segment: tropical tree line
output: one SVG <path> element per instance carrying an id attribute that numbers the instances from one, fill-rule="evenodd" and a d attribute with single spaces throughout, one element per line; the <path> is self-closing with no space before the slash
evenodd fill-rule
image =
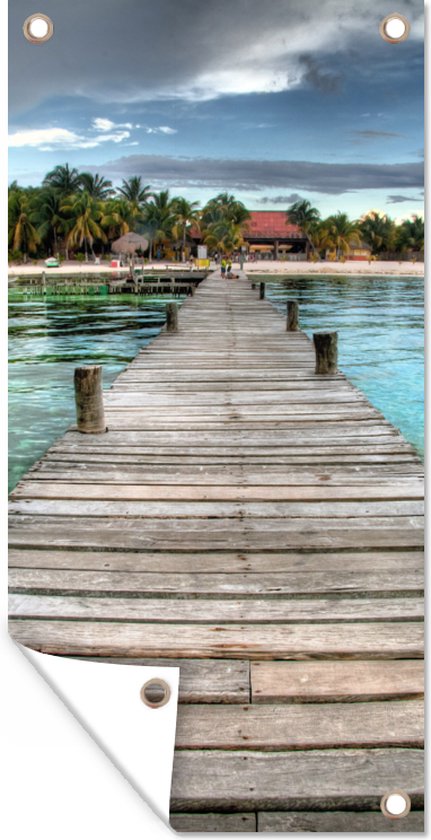
<path id="1" fill-rule="evenodd" d="M 168 190 L 154 192 L 138 175 L 123 180 L 121 186 L 114 188 L 112 182 L 101 175 L 78 171 L 67 164 L 57 166 L 46 175 L 40 187 L 22 187 L 14 181 L 9 188 L 9 258 L 16 261 L 53 256 L 72 257 L 85 259 L 110 253 L 112 242 L 129 232 L 141 233 L 148 242 L 148 255 L 151 260 L 156 254 L 185 260 L 193 243 L 192 232 L 197 232 L 210 251 L 230 254 L 244 243 L 242 236 L 244 225 L 250 215 L 244 205 L 229 193 L 220 193 L 201 208 L 197 201 L 190 201 L 180 196 L 171 196 Z"/>
<path id="2" fill-rule="evenodd" d="M 129 232 L 142 234 L 148 242 L 147 257 L 161 256 L 186 260 L 193 243 L 192 234 L 198 233 L 201 241 L 208 246 L 209 253 L 232 255 L 244 245 L 244 230 L 250 215 L 246 207 L 231 194 L 223 192 L 208 201 L 204 207 L 181 196 L 171 196 L 168 190 L 156 192 L 137 175 L 123 180 L 121 186 L 114 188 L 112 182 L 101 175 L 78 171 L 67 164 L 57 166 L 46 175 L 40 187 L 21 187 L 16 181 L 9 186 L 9 258 L 15 262 L 52 256 L 81 259 L 109 254 L 114 241 Z M 308 240 L 311 259 L 317 259 L 331 255 L 336 259 L 342 259 L 353 245 L 368 244 L 374 256 L 390 253 L 409 254 L 422 252 L 424 245 L 424 220 L 416 216 L 398 225 L 388 216 L 374 211 L 354 222 L 342 211 L 323 220 L 318 210 L 305 200 L 300 200 L 287 209 L 288 220 L 299 225 Z"/>
<path id="3" fill-rule="evenodd" d="M 416 215 L 398 224 L 387 215 L 376 211 L 370 211 L 358 220 L 351 220 L 346 213 L 339 212 L 322 219 L 318 210 L 308 200 L 299 200 L 287 209 L 287 219 L 299 226 L 307 238 L 312 258 L 317 259 L 330 255 L 337 260 L 344 258 L 351 250 L 352 246 L 360 247 L 364 243 L 371 248 L 371 256 L 376 257 L 384 255 L 418 255 L 424 251 L 424 219 Z"/>

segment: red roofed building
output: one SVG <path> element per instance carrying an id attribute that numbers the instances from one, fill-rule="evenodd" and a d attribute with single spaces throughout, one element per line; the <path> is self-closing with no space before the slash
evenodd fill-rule
<path id="1" fill-rule="evenodd" d="M 304 234 L 297 225 L 289 222 L 285 211 L 250 211 L 250 218 L 245 229 L 244 236 L 250 253 L 254 253 L 261 258 L 278 259 L 284 257 L 289 258 L 304 259 L 308 256 L 309 244 Z"/>

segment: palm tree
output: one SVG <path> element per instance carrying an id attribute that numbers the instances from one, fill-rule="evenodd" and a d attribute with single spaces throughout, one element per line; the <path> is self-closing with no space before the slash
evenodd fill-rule
<path id="1" fill-rule="evenodd" d="M 13 190 L 10 195 L 8 203 L 9 219 L 9 231 L 8 235 L 9 245 L 13 250 L 21 251 L 25 262 L 27 262 L 28 253 L 35 253 L 40 242 L 40 237 L 31 219 L 33 210 L 29 195 L 23 190 L 19 188 Z"/>
<path id="2" fill-rule="evenodd" d="M 114 192 L 111 181 L 98 174 L 94 175 L 90 173 L 85 172 L 80 174 L 80 183 L 83 190 L 86 191 L 89 195 L 98 200 L 107 200 L 113 196 Z"/>
<path id="3" fill-rule="evenodd" d="M 67 163 L 64 165 L 58 165 L 46 175 L 43 182 L 43 186 L 50 187 L 57 190 L 63 198 L 77 192 L 81 186 L 81 177 L 77 169 L 75 168 L 70 169 L 69 164 Z"/>
<path id="4" fill-rule="evenodd" d="M 305 235 L 315 255 L 317 256 L 317 250 L 314 243 L 314 239 L 320 220 L 320 214 L 317 208 L 313 207 L 309 201 L 304 199 L 300 199 L 289 207 L 287 211 L 287 221 L 297 225 Z"/>
<path id="5" fill-rule="evenodd" d="M 142 231 L 149 240 L 149 258 L 152 259 L 154 245 L 169 242 L 173 237 L 173 228 L 175 224 L 176 218 L 174 210 L 174 201 L 170 199 L 168 189 L 159 193 L 153 194 L 152 200 L 146 205 L 143 216 Z"/>
<path id="6" fill-rule="evenodd" d="M 352 222 L 349 218 L 346 213 L 339 212 L 329 218 L 322 224 L 328 230 L 328 245 L 334 249 L 338 260 L 340 256 L 349 253 L 352 245 L 361 245 L 361 238 L 357 221 Z"/>
<path id="7" fill-rule="evenodd" d="M 40 192 L 35 201 L 35 208 L 32 217 L 32 221 L 36 222 L 38 234 L 42 241 L 47 241 L 47 250 L 56 256 L 58 252 L 58 238 L 64 229 L 64 217 L 61 210 L 61 199 L 59 194 L 54 188 L 44 188 Z"/>
<path id="8" fill-rule="evenodd" d="M 199 231 L 199 212 L 198 214 L 199 201 L 190 202 L 184 198 L 177 197 L 172 200 L 172 209 L 175 216 L 175 222 L 173 228 L 174 237 L 181 241 L 181 261 L 185 262 L 185 250 L 187 234 L 193 226 Z"/>
<path id="9" fill-rule="evenodd" d="M 80 247 L 84 246 L 85 252 L 85 260 L 88 261 L 88 246 L 90 247 L 93 257 L 95 257 L 93 246 L 96 239 L 106 243 L 107 238 L 100 223 L 103 217 L 103 212 L 101 203 L 92 197 L 87 192 L 83 192 L 69 198 L 62 206 L 61 210 L 69 219 L 68 224 L 67 245 L 73 247 L 77 246 Z"/>
<path id="10" fill-rule="evenodd" d="M 416 252 L 423 252 L 424 248 L 424 221 L 422 217 L 415 215 L 411 218 L 413 219 L 404 220 L 398 229 L 396 239 L 397 249 L 401 251 L 406 250 L 410 250 Z"/>
<path id="11" fill-rule="evenodd" d="M 209 225 L 204 233 L 204 240 L 210 248 L 230 256 L 233 252 L 237 250 L 244 244 L 243 233 L 243 225 L 235 223 L 225 219 Z"/>
<path id="12" fill-rule="evenodd" d="M 203 225 L 206 227 L 220 221 L 228 221 L 238 225 L 244 224 L 250 217 L 250 215 L 244 204 L 236 199 L 234 195 L 224 192 L 209 201 L 203 209 L 201 217 Z"/>
<path id="13" fill-rule="evenodd" d="M 359 230 L 364 241 L 371 246 L 373 254 L 378 254 L 384 251 L 389 251 L 393 250 L 395 241 L 395 225 L 392 219 L 385 214 L 381 214 L 377 211 L 371 211 L 363 216 L 359 224 Z"/>
<path id="14" fill-rule="evenodd" d="M 101 220 L 101 224 L 106 234 L 109 241 L 117 239 L 131 230 L 135 221 L 133 215 L 129 202 L 127 200 L 119 198 L 113 198 L 105 202 L 103 206 L 103 215 Z"/>

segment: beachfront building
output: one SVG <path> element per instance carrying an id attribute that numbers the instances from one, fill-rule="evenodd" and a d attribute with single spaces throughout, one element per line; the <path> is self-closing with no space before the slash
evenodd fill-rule
<path id="1" fill-rule="evenodd" d="M 246 250 L 250 257 L 257 259 L 264 259 L 277 260 L 281 259 L 294 260 L 307 260 L 310 246 L 308 241 L 301 229 L 295 224 L 289 222 L 285 211 L 270 211 L 251 211 L 249 220 L 245 229 L 244 236 Z"/>

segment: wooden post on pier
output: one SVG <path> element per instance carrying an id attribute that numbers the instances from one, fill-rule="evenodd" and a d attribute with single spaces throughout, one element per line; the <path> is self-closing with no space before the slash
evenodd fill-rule
<path id="1" fill-rule="evenodd" d="M 261 300 L 265 298 L 265 284 L 264 282 L 260 282 L 259 291 L 259 297 Z"/>
<path id="2" fill-rule="evenodd" d="M 166 324 L 167 332 L 178 332 L 178 307 L 176 303 L 168 303 L 166 306 L 166 313 L 167 319 Z"/>
<path id="3" fill-rule="evenodd" d="M 92 434 L 102 433 L 106 431 L 106 426 L 104 414 L 102 387 L 102 365 L 90 365 L 76 368 L 74 372 L 74 380 L 77 422 L 78 431 L 83 433 Z"/>
<path id="4" fill-rule="evenodd" d="M 287 300 L 287 325 L 286 327 L 287 331 L 299 331 L 299 309 L 298 302 L 294 300 Z"/>
<path id="5" fill-rule="evenodd" d="M 315 348 L 316 358 L 316 363 L 315 374 L 333 374 L 337 372 L 337 332 L 325 333 L 313 333 L 313 340 Z"/>

